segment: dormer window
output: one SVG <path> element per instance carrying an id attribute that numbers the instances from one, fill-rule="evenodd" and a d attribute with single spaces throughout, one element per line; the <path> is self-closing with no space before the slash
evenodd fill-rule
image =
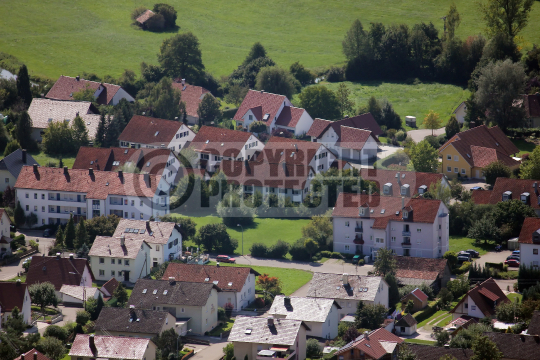
<path id="1" fill-rule="evenodd" d="M 383 194 L 386 195 L 391 195 L 392 193 L 392 184 L 390 183 L 386 183 L 383 188 Z"/>
<path id="2" fill-rule="evenodd" d="M 409 213 L 407 210 L 403 210 L 403 217 L 404 219 L 408 219 Z"/>
<path id="3" fill-rule="evenodd" d="M 523 204 L 529 205 L 530 203 L 530 194 L 527 192 L 520 194 L 520 199 Z"/>
<path id="4" fill-rule="evenodd" d="M 507 201 L 512 200 L 512 193 L 511 191 L 507 191 L 503 193 L 502 197 L 502 201 Z"/>
<path id="5" fill-rule="evenodd" d="M 421 194 L 423 194 L 427 192 L 428 188 L 426 185 L 421 185 L 418 189 L 418 193 Z"/>
<path id="6" fill-rule="evenodd" d="M 540 243 L 540 229 L 539 229 L 534 232 L 533 231 L 532 238 L 533 243 L 538 243 L 536 244 Z"/>
<path id="7" fill-rule="evenodd" d="M 401 186 L 401 195 L 404 196 L 410 196 L 410 186 L 409 184 L 405 184 Z"/>

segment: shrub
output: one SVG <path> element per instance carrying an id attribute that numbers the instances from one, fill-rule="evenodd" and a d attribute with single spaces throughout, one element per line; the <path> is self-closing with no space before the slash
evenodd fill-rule
<path id="1" fill-rule="evenodd" d="M 37 242 L 34 240 L 30 240 L 29 242 L 29 246 L 33 248 L 37 248 L 38 246 Z"/>
<path id="2" fill-rule="evenodd" d="M 273 258 L 279 259 L 280 258 L 284 258 L 289 251 L 290 247 L 290 245 L 286 242 L 278 239 L 277 243 L 270 247 L 269 251 L 268 252 L 268 257 Z"/>
<path id="3" fill-rule="evenodd" d="M 397 142 L 398 141 L 404 141 L 406 137 L 406 132 L 405 132 L 402 130 L 399 131 L 395 134 Z"/>
<path id="4" fill-rule="evenodd" d="M 326 80 L 329 82 L 339 82 L 343 81 L 344 77 L 344 73 L 343 68 L 335 67 L 331 67 L 327 73 L 326 76 Z"/>
<path id="5" fill-rule="evenodd" d="M 454 272 L 457 276 L 458 275 L 462 274 L 470 270 L 471 266 L 471 263 L 466 261 L 464 261 L 460 268 L 454 270 Z"/>
<path id="6" fill-rule="evenodd" d="M 218 307 L 218 320 L 222 321 L 226 321 L 227 319 L 227 317 L 225 309 L 221 307 Z"/>
<path id="7" fill-rule="evenodd" d="M 324 250 L 320 252 L 321 256 L 327 258 L 331 258 L 332 256 L 332 252 L 330 251 Z"/>
<path id="8" fill-rule="evenodd" d="M 267 132 L 267 128 L 268 130 L 266 123 L 262 121 L 253 121 L 249 126 L 249 131 L 252 132 L 259 133 L 263 133 Z"/>
<path id="9" fill-rule="evenodd" d="M 338 259 L 342 259 L 343 257 L 341 253 L 337 252 L 332 252 L 331 257 L 331 258 Z"/>
<path id="10" fill-rule="evenodd" d="M 306 348 L 306 356 L 309 358 L 319 358 L 322 356 L 322 352 L 319 346 L 319 343 L 317 339 L 310 339 L 307 341 Z"/>
<path id="11" fill-rule="evenodd" d="M 265 244 L 261 243 L 255 243 L 251 246 L 250 250 L 251 256 L 256 257 L 266 257 L 268 253 L 268 248 Z"/>
<path id="12" fill-rule="evenodd" d="M 257 297 L 254 302 L 253 305 L 256 309 L 264 308 L 265 304 L 265 302 L 263 298 Z"/>
<path id="13" fill-rule="evenodd" d="M 69 335 L 68 331 L 64 328 L 56 325 L 52 325 L 47 327 L 43 335 L 44 336 L 50 336 L 54 337 L 63 342 L 65 342 L 67 339 Z"/>
<path id="14" fill-rule="evenodd" d="M 395 138 L 397 131 L 396 129 L 388 129 L 387 132 L 387 138 L 390 139 Z"/>
<path id="15" fill-rule="evenodd" d="M 292 257 L 293 260 L 300 261 L 306 261 L 310 259 L 310 256 L 306 249 L 304 245 L 304 241 L 303 239 L 299 239 L 290 247 L 289 252 Z"/>
<path id="16" fill-rule="evenodd" d="M 140 6 L 133 10 L 131 14 L 131 19 L 134 21 L 147 10 L 147 8 L 143 6 Z"/>

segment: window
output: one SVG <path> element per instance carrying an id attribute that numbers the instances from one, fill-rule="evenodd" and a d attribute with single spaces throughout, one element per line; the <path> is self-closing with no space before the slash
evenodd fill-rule
<path id="1" fill-rule="evenodd" d="M 144 217 L 143 213 L 140 213 L 140 219 L 143 219 Z"/>
<path id="2" fill-rule="evenodd" d="M 454 155 L 454 161 L 457 161 L 455 162 L 459 161 L 459 157 L 456 155 Z"/>
<path id="3" fill-rule="evenodd" d="M 5 183 L 9 183 L 9 178 L 5 178 Z"/>
<path id="4" fill-rule="evenodd" d="M 34 211 L 37 212 L 38 211 L 38 207 L 36 204 L 34 207 Z"/>
<path id="5" fill-rule="evenodd" d="M 248 118 L 250 120 L 254 119 L 253 118 L 253 115 L 249 115 Z"/>
<path id="6" fill-rule="evenodd" d="M 185 312 L 185 308 L 181 308 L 181 313 L 184 313 Z"/>
<path id="7" fill-rule="evenodd" d="M 447 160 L 452 160 L 452 156 L 451 155 L 447 155 Z"/>
<path id="8" fill-rule="evenodd" d="M 440 223 L 439 225 L 439 229 L 440 231 L 442 227 Z"/>
<path id="9" fill-rule="evenodd" d="M 350 246 L 349 245 L 345 245 L 345 247 L 344 245 L 345 251 L 349 251 L 350 250 Z"/>
<path id="10" fill-rule="evenodd" d="M 454 173 L 458 173 L 459 171 L 460 170 L 456 167 L 455 169 L 454 167 Z"/>
<path id="11" fill-rule="evenodd" d="M 113 269 L 111 272 L 111 276 L 115 276 L 115 272 Z"/>
<path id="12" fill-rule="evenodd" d="M 346 221 L 345 224 L 346 227 L 349 227 L 349 221 Z"/>
<path id="13" fill-rule="evenodd" d="M 140 200 L 140 206 L 143 206 L 143 200 Z"/>
<path id="14" fill-rule="evenodd" d="M 158 245 L 156 245 L 156 251 L 160 251 L 160 246 Z"/>
<path id="15" fill-rule="evenodd" d="M 115 264 L 115 260 L 113 257 L 111 260 L 111 264 Z"/>
<path id="16" fill-rule="evenodd" d="M 129 260 L 125 259 L 127 260 L 124 260 L 124 265 L 129 266 L 130 264 L 129 265 Z"/>
<path id="17" fill-rule="evenodd" d="M 122 264 L 122 260 L 120 259 L 118 259 L 118 264 L 121 265 Z"/>
<path id="18" fill-rule="evenodd" d="M 173 245 L 173 244 L 171 241 L 168 245 L 168 248 L 171 249 Z"/>
<path id="19" fill-rule="evenodd" d="M 468 303 L 465 303 L 464 306 L 465 309 L 468 309 Z"/>
<path id="20" fill-rule="evenodd" d="M 29 193 L 25 193 L 25 198 L 29 198 Z"/>
<path id="21" fill-rule="evenodd" d="M 99 263 L 102 264 L 104 263 L 104 258 L 99 258 Z"/>
<path id="22" fill-rule="evenodd" d="M 473 311 L 476 310 L 476 305 L 472 305 L 471 307 L 471 311 L 472 309 Z"/>
<path id="23" fill-rule="evenodd" d="M 451 167 L 448 166 L 447 168 L 447 172 L 451 172 L 451 170 L 452 172 Z"/>
<path id="24" fill-rule="evenodd" d="M 421 229 L 419 227 L 417 230 L 417 233 L 421 233 Z"/>
<path id="25" fill-rule="evenodd" d="M 466 174 L 466 171 L 463 167 L 461 170 L 461 174 Z"/>
<path id="26" fill-rule="evenodd" d="M 29 211 L 29 205 L 26 205 L 26 211 Z"/>
<path id="27" fill-rule="evenodd" d="M 135 218 L 135 213 L 133 212 L 131 212 L 131 218 Z"/>
<path id="28" fill-rule="evenodd" d="M 34 193 L 34 199 L 35 199 L 39 198 L 37 197 L 37 193 Z"/>
<path id="29" fill-rule="evenodd" d="M 391 240 L 393 242 L 397 241 L 396 240 L 396 237 L 392 237 Z"/>
<path id="30" fill-rule="evenodd" d="M 130 214 L 128 212 L 124 212 L 124 218 L 128 218 L 128 214 Z"/>
<path id="31" fill-rule="evenodd" d="M 533 255 L 538 255 L 538 249 L 533 249 Z"/>
<path id="32" fill-rule="evenodd" d="M 103 270 L 99 270 L 99 274 L 100 276 L 104 276 L 105 275 L 105 271 Z"/>
<path id="33" fill-rule="evenodd" d="M 44 200 L 45 200 L 45 194 L 41 194 L 41 199 Z"/>

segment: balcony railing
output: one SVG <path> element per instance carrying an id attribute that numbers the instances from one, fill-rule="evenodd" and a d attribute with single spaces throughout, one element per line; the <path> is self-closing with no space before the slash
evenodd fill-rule
<path id="1" fill-rule="evenodd" d="M 403 242 L 401 243 L 402 247 L 411 247 L 412 243 L 410 242 Z"/>
<path id="2" fill-rule="evenodd" d="M 57 199 L 59 198 L 49 196 L 48 199 L 50 201 L 56 201 L 71 202 L 75 202 L 82 203 L 86 202 L 86 199 L 81 198 L 80 202 L 77 198 L 73 199 L 69 199 L 63 198 Z"/>
<path id="3" fill-rule="evenodd" d="M 96 204 L 92 205 L 92 209 L 95 210 L 99 210 L 100 209 L 100 205 L 94 205 Z"/>
<path id="4" fill-rule="evenodd" d="M 411 232 L 409 231 L 403 231 L 402 234 L 404 236 L 411 236 Z"/>
<path id="5" fill-rule="evenodd" d="M 363 232 L 363 227 L 355 227 L 355 232 Z"/>

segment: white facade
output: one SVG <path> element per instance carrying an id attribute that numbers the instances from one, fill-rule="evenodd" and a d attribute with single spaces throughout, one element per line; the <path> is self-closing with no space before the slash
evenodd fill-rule
<path id="1" fill-rule="evenodd" d="M 137 279 L 142 278 L 149 274 L 151 269 L 150 256 L 150 247 L 144 242 L 142 242 L 141 248 L 135 259 L 101 256 L 90 256 L 90 264 L 96 280 L 103 281 L 107 281 L 114 277 L 118 282 L 129 282 L 134 283 Z M 111 238 L 111 241 L 121 241 L 117 239 Z"/>
<path id="2" fill-rule="evenodd" d="M 378 289 L 373 300 L 361 300 L 366 304 L 373 304 L 371 305 L 379 304 L 383 305 L 388 308 L 389 304 L 389 286 L 383 279 L 379 285 Z M 336 309 L 340 320 L 344 317 L 349 314 L 355 314 L 359 300 L 351 299 L 346 299 L 336 298 L 335 301 L 340 305 L 341 309 Z"/>
<path id="3" fill-rule="evenodd" d="M 236 158 L 222 156 L 232 150 L 225 145 L 224 148 L 220 149 L 221 144 L 213 144 L 214 150 L 220 151 L 220 155 L 216 155 L 205 152 L 201 152 L 195 149 L 194 151 L 198 154 L 198 166 L 202 168 L 200 161 L 206 161 L 205 169 L 210 172 L 214 172 L 216 169 L 216 167 L 220 165 L 223 159 L 228 160 L 237 160 L 242 161 L 247 160 L 251 160 L 255 153 L 264 149 L 264 143 L 259 140 L 256 136 L 252 134 L 246 142 L 242 145 L 239 153 Z M 235 146 L 240 144 L 234 144 Z"/>
<path id="4" fill-rule="evenodd" d="M 154 149 L 163 148 L 161 149 L 167 148 L 177 153 L 186 146 L 186 143 L 191 142 L 196 135 L 189 127 L 184 124 L 182 124 L 175 134 L 171 134 L 171 138 L 167 144 L 167 142 L 161 143 L 141 143 L 125 141 L 119 141 L 120 147 L 125 148 L 147 148 Z"/>
<path id="5" fill-rule="evenodd" d="M 169 261 L 171 258 L 176 259 L 182 254 L 182 236 L 178 230 L 174 228 L 170 237 L 166 244 L 154 243 L 148 241 L 152 248 L 149 254 L 150 263 L 151 267 L 159 266 L 164 262 Z"/>
<path id="6" fill-rule="evenodd" d="M 325 146 L 320 146 L 315 155 L 310 161 L 309 164 L 315 171 L 316 174 L 328 171 L 333 162 L 336 160 L 336 156 Z"/>
<path id="7" fill-rule="evenodd" d="M 534 243 L 530 244 L 524 243 L 520 243 L 520 265 L 524 265 L 538 269 L 540 261 L 540 243 Z"/>
<path id="8" fill-rule="evenodd" d="M 233 310 L 237 311 L 241 310 L 246 307 L 255 300 L 255 288 L 256 278 L 255 274 L 249 273 L 243 286 L 241 292 L 231 291 L 223 291 L 218 293 L 218 306 L 224 308 L 225 304 L 229 303 L 233 304 L 234 308 Z"/>
<path id="9" fill-rule="evenodd" d="M 453 114 L 454 113 L 458 122 L 458 123 L 462 124 L 464 123 L 464 119 L 466 115 L 467 107 L 464 101 L 454 110 Z"/>
<path id="10" fill-rule="evenodd" d="M 366 161 L 377 157 L 378 144 L 375 139 L 371 136 L 365 142 L 362 150 L 351 149 L 347 147 L 346 143 L 338 142 L 338 136 L 334 129 L 330 126 L 322 135 L 320 139 L 311 137 L 312 141 L 324 144 L 327 147 L 340 159 L 345 160 Z"/>
<path id="11" fill-rule="evenodd" d="M 275 123 L 280 114 L 284 107 L 285 106 L 292 106 L 292 105 L 289 100 L 285 97 L 284 101 L 280 106 L 274 117 L 271 121 L 267 121 L 268 128 L 270 133 L 276 128 L 276 127 Z M 251 110 L 249 110 L 246 113 L 242 118 L 242 121 L 237 121 L 237 126 L 242 126 L 246 129 L 249 129 L 249 125 L 253 122 L 258 120 Z"/>
<path id="12" fill-rule="evenodd" d="M 117 105 L 120 101 L 121 99 L 125 99 L 129 102 L 134 102 L 135 100 L 132 96 L 127 93 L 123 88 L 120 88 L 116 93 L 113 98 L 111 102 L 112 102 L 112 105 Z"/>
<path id="13" fill-rule="evenodd" d="M 31 300 L 28 289 L 28 286 L 26 286 L 25 292 L 24 296 L 22 309 L 19 309 L 19 313 L 23 316 L 23 320 L 25 324 L 30 325 L 31 323 Z M 11 311 L 7 312 L 6 313 L 0 304 L 0 329 L 2 329 L 2 323 L 4 323 L 11 315 Z"/>
<path id="14" fill-rule="evenodd" d="M 334 251 L 344 253 L 359 253 L 375 257 L 378 249 L 385 248 L 393 250 L 395 254 L 399 255 L 430 258 L 441 258 L 449 248 L 449 226 L 448 209 L 441 201 L 434 223 L 426 223 L 389 220 L 386 229 L 372 229 L 376 218 L 349 218 L 333 217 L 333 237 Z M 352 241 L 360 237 L 365 244 L 356 244 Z"/>

